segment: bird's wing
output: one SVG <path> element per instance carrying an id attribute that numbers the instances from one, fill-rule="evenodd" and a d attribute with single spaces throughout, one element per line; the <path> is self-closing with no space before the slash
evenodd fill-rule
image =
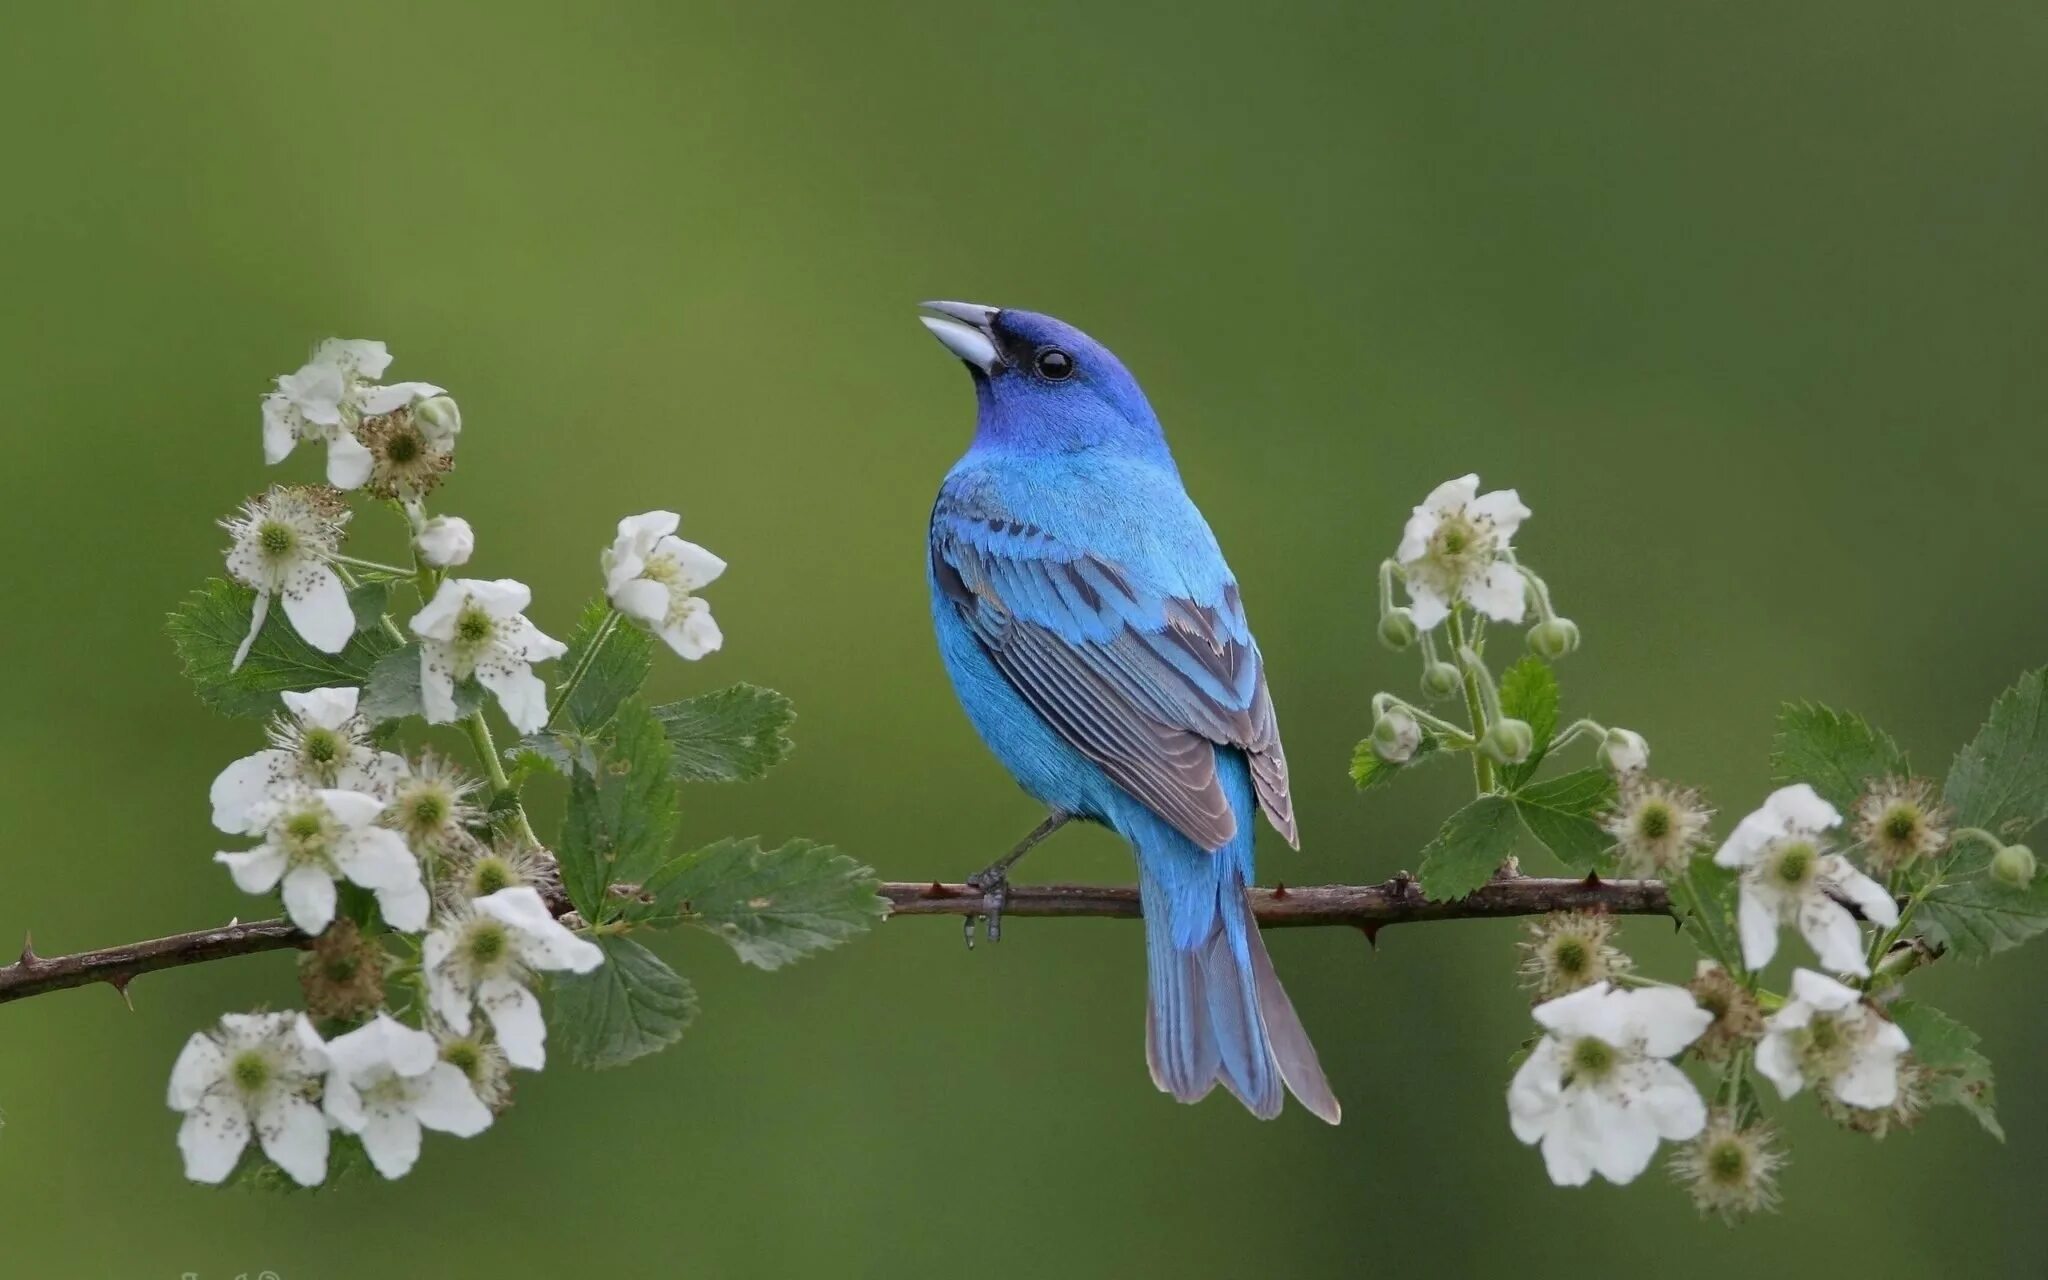
<path id="1" fill-rule="evenodd" d="M 1216 850 L 1233 838 L 1237 822 L 1216 773 L 1212 744 L 1238 747 L 1248 756 L 1259 804 L 1288 843 L 1299 846 L 1284 756 L 1261 660 L 1234 583 L 1226 582 L 1213 603 L 1153 590 L 1117 565 L 1068 545 L 1027 524 L 949 511 L 943 501 L 932 519 L 931 548 L 933 580 L 981 642 L 996 666 L 1061 736 L 1140 801 L 1201 847 Z"/>

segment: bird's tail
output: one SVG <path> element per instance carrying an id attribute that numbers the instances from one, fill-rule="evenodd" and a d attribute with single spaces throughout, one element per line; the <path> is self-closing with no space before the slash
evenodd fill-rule
<path id="1" fill-rule="evenodd" d="M 1211 854 L 1174 833 L 1166 833 L 1171 849 L 1146 848 L 1156 841 L 1140 841 L 1141 888 L 1148 956 L 1147 1058 L 1155 1085 L 1181 1102 L 1198 1102 L 1219 1081 L 1257 1117 L 1270 1120 L 1281 1112 L 1285 1089 L 1325 1122 L 1338 1123 L 1341 1112 L 1301 1022 L 1276 975 L 1244 893 L 1251 830 L 1245 822 L 1232 845 Z"/>

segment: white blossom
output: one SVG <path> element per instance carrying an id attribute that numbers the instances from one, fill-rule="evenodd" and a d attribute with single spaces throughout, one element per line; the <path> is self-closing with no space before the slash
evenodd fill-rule
<path id="1" fill-rule="evenodd" d="M 1869 973 L 1857 918 L 1838 898 L 1854 903 L 1866 919 L 1887 928 L 1898 920 L 1898 905 L 1885 889 L 1838 854 L 1829 851 L 1822 834 L 1840 824 L 1841 815 L 1805 783 L 1777 789 L 1760 809 L 1744 818 L 1714 857 L 1717 865 L 1741 870 L 1737 920 L 1745 966 L 1754 971 L 1767 965 L 1775 954 L 1780 923 L 1793 922 L 1823 965 L 1833 971 L 1865 976 Z"/>
<path id="2" fill-rule="evenodd" d="M 672 511 L 653 511 L 620 520 L 614 544 L 600 555 L 610 601 L 622 614 L 659 635 L 679 656 L 694 661 L 722 647 L 722 634 L 706 602 L 692 593 L 720 577 L 727 563 L 704 548 L 675 536 L 681 517 Z"/>
<path id="3" fill-rule="evenodd" d="M 530 664 L 562 656 L 567 647 L 539 631 L 522 613 L 532 600 L 529 588 L 514 580 L 445 579 L 432 600 L 410 620 L 411 631 L 422 640 L 422 698 L 426 719 L 433 724 L 456 720 L 455 683 L 472 675 L 498 699 L 510 722 L 524 734 L 544 728 L 548 717 L 546 685 L 532 671 Z"/>
<path id="4" fill-rule="evenodd" d="M 1532 1015 L 1545 1032 L 1515 1076 L 1507 1093 L 1513 1134 L 1525 1144 L 1540 1144 L 1550 1178 L 1559 1186 L 1583 1186 L 1596 1173 L 1614 1183 L 1629 1183 L 1647 1167 L 1660 1140 L 1683 1140 L 1698 1134 L 1706 1123 L 1706 1108 L 1694 1085 L 1669 1059 L 1693 1042 L 1713 1020 L 1683 989 L 1664 986 L 1621 991 L 1603 981 L 1537 1006 Z"/>
<path id="5" fill-rule="evenodd" d="M 302 639 L 327 654 L 343 651 L 355 631 L 355 619 L 346 588 L 329 563 L 338 549 L 349 514 L 332 492 L 299 487 L 277 486 L 245 503 L 240 513 L 219 523 L 234 538 L 226 556 L 226 568 L 232 579 L 256 592 L 250 630 L 235 653 L 230 669 L 239 669 L 266 620 L 272 596 L 282 596 L 286 616 Z"/>
<path id="6" fill-rule="evenodd" d="M 399 834 L 376 824 L 386 804 L 374 795 L 356 791 L 291 787 L 249 807 L 244 822 L 250 834 L 263 834 L 264 842 L 248 852 L 217 852 L 215 860 L 228 867 L 238 887 L 249 893 L 267 893 L 281 884 L 285 912 L 302 932 L 318 935 L 333 921 L 337 899 L 336 879 L 344 878 L 373 892 L 386 923 L 396 930 L 417 931 L 426 925 L 430 904 L 418 862 Z"/>
<path id="7" fill-rule="evenodd" d="M 601 949 L 557 923 L 536 890 L 518 885 L 486 895 L 457 910 L 424 938 L 421 960 L 430 1004 L 437 1017 L 457 1036 L 471 1031 L 473 1008 L 482 1008 L 506 1057 L 513 1066 L 536 1071 L 545 1064 L 545 1030 L 539 1002 L 527 984 L 535 971 L 564 970 L 578 974 L 590 972 L 605 960 Z"/>
<path id="8" fill-rule="evenodd" d="M 1793 972 L 1790 999 L 1764 1021 L 1764 1035 L 1755 1055 L 1756 1069 L 1772 1081 L 1782 1097 L 1790 1098 L 1811 1082 L 1845 1105 L 1868 1110 L 1891 1107 L 1899 1096 L 1899 1059 L 1910 1047 L 1903 1029 L 1863 1001 L 1859 992 L 1818 972 L 1800 968 Z"/>
<path id="9" fill-rule="evenodd" d="M 357 712 L 358 688 L 334 687 L 299 692 L 285 691 L 281 696 L 290 716 L 275 719 L 268 730 L 272 747 L 236 761 L 216 776 L 210 792 L 215 827 L 230 834 L 256 834 L 248 822 L 249 809 L 288 787 L 329 788 L 368 793 L 388 802 L 409 770 L 404 758 L 371 745 L 369 723 Z"/>
<path id="10" fill-rule="evenodd" d="M 1488 617 L 1505 622 L 1520 622 L 1526 610 L 1524 578 L 1512 558 L 1511 539 L 1530 512 L 1513 489 L 1478 495 L 1479 478 L 1473 473 L 1441 484 L 1411 513 L 1395 556 L 1411 601 L 1414 624 L 1426 632 L 1442 622 L 1460 600 Z"/>
<path id="11" fill-rule="evenodd" d="M 328 446 L 327 470 L 329 483 L 340 489 L 356 489 L 368 478 L 372 459 L 352 430 L 360 417 L 363 392 L 389 366 L 391 358 L 383 343 L 371 340 L 329 338 L 320 344 L 310 361 L 295 372 L 276 378 L 276 390 L 262 397 L 265 460 L 273 465 L 286 459 L 301 440 L 323 440 Z"/>
<path id="12" fill-rule="evenodd" d="M 233 1171 L 253 1132 L 265 1154 L 301 1185 L 316 1185 L 325 1178 L 329 1144 L 328 1127 L 314 1098 L 327 1061 L 324 1045 L 303 1013 L 224 1014 L 215 1030 L 191 1035 L 174 1065 L 168 1088 L 168 1106 L 184 1115 L 178 1137 L 188 1179 L 219 1184 Z"/>
<path id="13" fill-rule="evenodd" d="M 1651 752 L 1644 737 L 1635 731 L 1617 727 L 1608 730 L 1598 751 L 1598 758 L 1603 766 L 1615 775 L 1626 775 L 1643 771 L 1647 766 Z"/>
<path id="14" fill-rule="evenodd" d="M 475 538 L 471 525 L 461 517 L 438 515 L 427 520 L 414 536 L 413 543 L 425 563 L 438 568 L 456 567 L 466 564 L 474 554 Z"/>
<path id="15" fill-rule="evenodd" d="M 493 1116 L 460 1069 L 441 1060 L 439 1045 L 432 1034 L 406 1026 L 381 1011 L 372 1021 L 327 1043 L 330 1070 L 325 1087 L 325 1112 L 336 1127 L 358 1135 L 373 1166 L 388 1180 L 403 1176 L 414 1166 L 420 1152 L 423 1127 L 463 1137 L 473 1136 L 489 1126 Z"/>

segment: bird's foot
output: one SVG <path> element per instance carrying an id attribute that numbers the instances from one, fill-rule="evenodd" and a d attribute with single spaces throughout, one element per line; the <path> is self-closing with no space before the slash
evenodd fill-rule
<path id="1" fill-rule="evenodd" d="M 964 936 L 967 948 L 971 951 L 975 944 L 976 926 L 977 920 L 985 920 L 987 937 L 992 944 L 1000 941 L 1002 918 L 1009 892 L 1008 869 L 1011 860 L 1006 858 L 966 879 L 965 884 L 983 895 L 982 912 L 967 914 L 964 923 Z"/>

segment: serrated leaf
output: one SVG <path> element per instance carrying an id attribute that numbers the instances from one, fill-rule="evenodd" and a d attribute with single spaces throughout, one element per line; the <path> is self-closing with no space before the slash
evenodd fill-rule
<path id="1" fill-rule="evenodd" d="M 2026 887 L 2009 887 L 1991 878 L 1985 868 L 1988 855 L 1966 850 L 1946 873 L 1959 877 L 1930 894 L 1913 917 L 1919 933 L 1943 949 L 1961 958 L 1978 959 L 2020 944 L 2048 930 L 2048 877 L 2038 877 Z"/>
<path id="2" fill-rule="evenodd" d="M 1360 791 L 1369 790 L 1389 782 L 1421 763 L 1441 755 L 1439 739 L 1425 732 L 1414 754 L 1408 761 L 1399 764 L 1386 761 L 1377 754 L 1370 737 L 1360 742 L 1355 749 L 1350 768 L 1350 776 Z"/>
<path id="3" fill-rule="evenodd" d="M 373 723 L 403 719 L 410 716 L 425 717 L 421 688 L 421 650 L 417 642 L 383 653 L 371 667 L 364 681 L 358 710 Z M 455 683 L 454 694 L 457 720 L 468 717 L 484 704 L 486 692 L 473 677 Z"/>
<path id="4" fill-rule="evenodd" d="M 676 792 L 670 775 L 669 744 L 661 726 L 642 704 L 630 699 L 618 708 L 592 770 L 576 760 L 557 854 L 565 890 L 585 920 L 595 923 L 616 911 L 617 905 L 609 900 L 608 888 L 615 883 L 643 880 L 664 862 L 679 819 Z"/>
<path id="5" fill-rule="evenodd" d="M 650 902 L 636 909 L 638 917 L 656 923 L 679 922 L 697 925 L 725 939 L 745 963 L 772 970 L 816 951 L 831 948 L 865 931 L 888 912 L 888 903 L 876 893 L 878 882 L 873 870 L 831 847 L 798 838 L 774 850 L 763 850 L 756 838 L 723 840 L 672 860 L 643 885 Z"/>
<path id="6" fill-rule="evenodd" d="M 281 692 L 326 687 L 364 685 L 375 661 L 396 646 L 389 636 L 377 628 L 357 632 L 340 654 L 326 654 L 306 643 L 291 626 L 281 607 L 273 606 L 241 669 L 231 670 L 234 655 L 248 632 L 256 593 L 227 581 L 213 578 L 191 595 L 169 616 L 168 629 L 185 671 L 205 705 L 229 716 L 267 717 L 279 711 Z"/>
<path id="7" fill-rule="evenodd" d="M 383 617 L 388 607 L 390 594 L 390 584 L 384 581 L 363 582 L 347 592 L 349 603 L 355 622 L 355 628 L 358 633 L 381 628 Z"/>
<path id="8" fill-rule="evenodd" d="M 1617 793 L 1614 781 L 1604 768 L 1587 768 L 1522 787 L 1512 796 L 1518 814 L 1529 833 L 1570 868 L 1583 872 L 1607 868 L 1614 841 L 1601 826 L 1598 818 L 1612 808 Z"/>
<path id="9" fill-rule="evenodd" d="M 792 702 L 779 692 L 740 682 L 730 687 L 653 708 L 653 716 L 663 724 L 673 748 L 673 777 L 682 782 L 728 782 L 757 780 L 786 758 L 794 747 L 786 732 L 795 717 Z"/>
<path id="10" fill-rule="evenodd" d="M 1845 812 L 1853 808 L 1870 779 L 1911 773 L 1907 758 L 1891 737 L 1853 713 L 1842 712 L 1815 702 L 1787 703 L 1780 711 L 1770 759 L 1775 782 L 1782 785 L 1805 781 L 1836 808 Z"/>
<path id="11" fill-rule="evenodd" d="M 565 673 L 576 671 L 593 642 L 603 637 L 603 643 L 562 708 L 567 724 L 591 733 L 608 724 L 622 702 L 640 691 L 652 668 L 656 642 L 653 636 L 614 614 L 608 603 L 599 599 L 586 607 L 555 670 Z"/>
<path id="12" fill-rule="evenodd" d="M 1512 853 L 1521 830 L 1514 803 L 1505 796 L 1489 795 L 1477 798 L 1452 815 L 1425 848 L 1417 877 L 1424 894 L 1432 900 L 1447 901 L 1464 897 L 1488 881 Z"/>
<path id="13" fill-rule="evenodd" d="M 1932 1074 L 1927 1086 L 1927 1100 L 1938 1105 L 1955 1105 L 1969 1112 L 1986 1132 L 2003 1143 L 2006 1137 L 1996 1115 L 1995 1081 L 1991 1061 L 1978 1051 L 1979 1035 L 1941 1011 L 1914 1000 L 1901 1000 L 1890 1007 L 1890 1014 L 1910 1040 L 1912 1057 Z"/>
<path id="14" fill-rule="evenodd" d="M 1957 755 L 1946 782 L 1944 799 L 1954 812 L 1958 825 L 1981 827 L 2009 843 L 2022 839 L 2029 830 L 2048 816 L 2048 667 L 2029 672 L 1995 701 L 1983 729 Z"/>
<path id="15" fill-rule="evenodd" d="M 1700 899 L 1701 914 L 1696 915 L 1680 901 L 1680 926 L 1693 934 L 1706 954 L 1717 958 L 1726 956 L 1731 973 L 1741 974 L 1741 960 L 1736 920 L 1740 878 L 1739 870 L 1718 866 L 1710 858 L 1694 858 L 1687 867 L 1686 878 Z"/>
<path id="16" fill-rule="evenodd" d="M 1502 674 L 1499 685 L 1499 696 L 1502 713 L 1508 717 L 1523 720 L 1531 726 L 1534 745 L 1529 757 L 1519 764 L 1498 766 L 1499 777 L 1510 791 L 1521 786 L 1534 776 L 1542 762 L 1556 733 L 1560 703 L 1559 687 L 1551 667 L 1536 655 L 1525 655 Z"/>
<path id="17" fill-rule="evenodd" d="M 598 937 L 606 961 L 588 974 L 560 974 L 553 983 L 552 1027 L 555 1039 L 579 1066 L 596 1069 L 616 1067 L 676 1043 L 697 1013 L 697 998 L 691 985 L 645 946 L 622 936 Z"/>

